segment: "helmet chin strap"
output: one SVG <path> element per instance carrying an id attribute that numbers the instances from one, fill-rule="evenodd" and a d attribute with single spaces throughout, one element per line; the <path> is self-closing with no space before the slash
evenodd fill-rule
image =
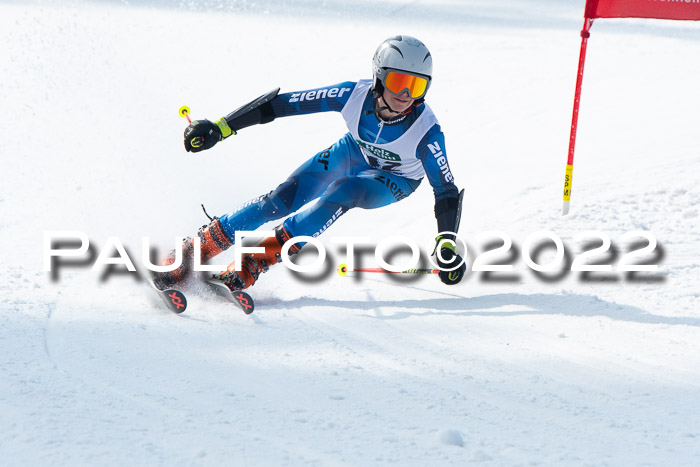
<path id="1" fill-rule="evenodd" d="M 387 102 L 382 98 L 383 103 L 384 101 L 384 106 L 380 107 L 378 103 L 380 97 L 381 97 L 379 93 L 375 93 L 375 96 L 373 104 L 373 110 L 368 110 L 364 111 L 365 116 L 371 114 L 379 115 L 382 111 L 387 110 L 397 115 L 401 115 L 410 111 L 410 108 L 403 112 L 399 112 L 391 108 Z"/>

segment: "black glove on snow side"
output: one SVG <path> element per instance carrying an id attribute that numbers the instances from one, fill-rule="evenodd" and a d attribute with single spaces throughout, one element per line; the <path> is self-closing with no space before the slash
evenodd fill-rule
<path id="1" fill-rule="evenodd" d="M 443 283 L 449 285 L 454 285 L 460 282 L 465 274 L 466 270 L 466 262 L 464 262 L 461 256 L 454 251 L 454 245 L 447 243 L 443 243 L 440 254 L 436 254 L 436 258 L 438 265 L 441 269 L 450 269 L 461 263 L 459 267 L 451 271 L 440 271 L 439 276 Z"/>
<path id="2" fill-rule="evenodd" d="M 208 120 L 195 120 L 184 130 L 184 143 L 186 151 L 191 152 L 197 152 L 211 148 L 222 139 L 221 129 L 215 124 Z"/>

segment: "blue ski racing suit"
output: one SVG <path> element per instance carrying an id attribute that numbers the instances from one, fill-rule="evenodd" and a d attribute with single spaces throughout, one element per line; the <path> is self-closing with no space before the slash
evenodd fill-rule
<path id="1" fill-rule="evenodd" d="M 349 130 L 338 142 L 314 155 L 293 172 L 287 179 L 271 192 L 252 200 L 220 218 L 224 232 L 232 241 L 236 230 L 255 230 L 266 222 L 292 215 L 284 220 L 283 226 L 290 236 L 319 236 L 351 208 L 374 209 L 400 201 L 413 193 L 426 175 L 433 189 L 435 197 L 435 213 L 438 220 L 438 231 L 455 231 L 454 213 L 458 206 L 458 192 L 446 155 L 444 136 L 437 120 L 429 106 L 423 102 L 389 121 L 384 121 L 373 112 L 374 98 L 371 80 L 360 80 L 304 91 L 279 94 L 256 110 L 234 118 L 224 117 L 228 125 L 234 133 L 244 127 L 259 123 L 268 123 L 276 118 L 332 111 L 341 112 Z M 319 201 L 305 210 L 298 210 L 315 199 Z"/>

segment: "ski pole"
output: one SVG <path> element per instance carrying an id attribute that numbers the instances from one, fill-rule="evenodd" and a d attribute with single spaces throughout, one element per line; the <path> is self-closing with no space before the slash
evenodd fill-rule
<path id="1" fill-rule="evenodd" d="M 189 124 L 191 124 L 192 123 L 189 115 L 190 114 L 190 110 L 189 107 L 185 106 L 182 106 L 179 110 L 179 115 L 184 118 L 186 118 Z"/>
<path id="2" fill-rule="evenodd" d="M 377 273 L 400 274 L 437 274 L 441 271 L 438 269 L 409 269 L 402 271 L 389 271 L 385 269 L 381 268 L 370 268 L 348 269 L 347 265 L 342 264 L 337 267 L 338 274 L 342 276 L 347 276 L 348 272 L 358 272 Z"/>

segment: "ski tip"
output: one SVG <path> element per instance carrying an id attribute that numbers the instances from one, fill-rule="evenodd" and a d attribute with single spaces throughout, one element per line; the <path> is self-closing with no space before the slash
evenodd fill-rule
<path id="1" fill-rule="evenodd" d="M 348 272 L 348 270 L 347 265 L 343 264 L 340 264 L 337 269 L 338 274 L 342 276 L 346 276 Z"/>
<path id="2" fill-rule="evenodd" d="M 231 292 L 231 296 L 238 306 L 243 310 L 245 314 L 249 314 L 253 313 L 255 307 L 254 302 L 251 296 L 245 292 L 241 291 Z"/>
<path id="3" fill-rule="evenodd" d="M 182 313 L 186 310 L 187 306 L 187 300 L 184 294 L 178 290 L 174 289 L 168 289 L 160 291 L 163 296 L 164 300 L 166 304 L 173 312 L 178 314 Z"/>
<path id="4" fill-rule="evenodd" d="M 214 276 L 207 280 L 206 283 L 215 290 L 218 294 L 226 297 L 235 303 L 245 314 L 249 314 L 253 313 L 255 306 L 253 298 L 247 293 L 241 290 L 231 290 L 227 284 L 220 279 Z"/>

